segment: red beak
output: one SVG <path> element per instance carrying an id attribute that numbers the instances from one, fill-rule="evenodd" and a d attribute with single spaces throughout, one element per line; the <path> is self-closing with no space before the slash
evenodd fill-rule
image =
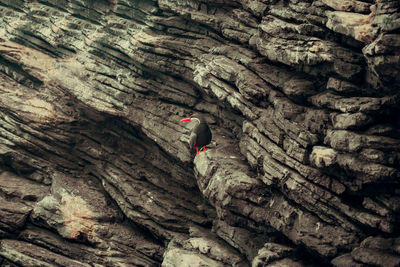
<path id="1" fill-rule="evenodd" d="M 179 121 L 183 122 L 186 121 L 191 121 L 191 118 L 186 118 Z"/>

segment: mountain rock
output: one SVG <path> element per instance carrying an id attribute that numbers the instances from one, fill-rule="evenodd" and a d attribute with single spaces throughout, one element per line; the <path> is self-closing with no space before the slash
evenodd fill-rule
<path id="1" fill-rule="evenodd" d="M 400 123 L 398 119 L 400 99 L 400 3 L 396 0 L 317 0 L 313 1 L 287 0 L 194 0 L 190 1 L 174 0 L 54 0 L 20 1 L 0 0 L 0 266 L 344 266 L 398 266 L 400 262 L 399 238 L 400 234 Z M 196 122 L 179 122 L 195 112 L 203 114 L 213 133 L 213 139 L 207 150 L 195 156 L 189 147 L 189 135 Z"/>

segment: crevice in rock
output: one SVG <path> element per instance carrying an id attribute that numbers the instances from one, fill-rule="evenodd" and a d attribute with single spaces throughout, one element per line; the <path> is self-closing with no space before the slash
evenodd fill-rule
<path id="1" fill-rule="evenodd" d="M 43 83 L 42 81 L 26 72 L 21 66 L 5 59 L 1 54 L 0 57 L 0 70 L 9 77 L 26 86 L 37 90 Z M 4 52 L 6 51 L 1 51 Z"/>

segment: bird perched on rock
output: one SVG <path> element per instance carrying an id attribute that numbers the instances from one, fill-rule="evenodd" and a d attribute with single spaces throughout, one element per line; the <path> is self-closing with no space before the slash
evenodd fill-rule
<path id="1" fill-rule="evenodd" d="M 198 155 L 201 151 L 205 151 L 209 149 L 204 147 L 209 144 L 211 142 L 212 138 L 212 134 L 210 129 L 204 118 L 201 114 L 194 114 L 189 118 L 182 119 L 181 121 L 194 121 L 198 124 L 192 129 L 190 137 L 190 149 L 193 150 L 196 148 L 196 155 Z"/>

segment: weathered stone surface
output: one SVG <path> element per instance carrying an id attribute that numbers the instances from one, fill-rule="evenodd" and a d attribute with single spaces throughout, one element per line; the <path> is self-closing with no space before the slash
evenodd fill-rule
<path id="1" fill-rule="evenodd" d="M 115 206 L 110 205 L 110 201 L 106 199 L 104 192 L 98 191 L 99 185 L 98 181 L 93 181 L 90 177 L 84 182 L 73 177 L 69 177 L 63 174 L 56 173 L 53 177 L 51 191 L 51 195 L 47 196 L 37 203 L 32 212 L 32 221 L 37 222 L 55 230 L 63 237 L 69 239 L 74 239 L 80 241 L 87 241 L 92 243 L 96 243 L 97 221 L 105 221 L 122 220 L 122 215 L 118 213 Z M 85 193 L 90 192 L 90 194 Z"/>
<path id="2" fill-rule="evenodd" d="M 319 146 L 314 146 L 310 157 L 310 162 L 315 166 L 319 168 L 322 168 L 331 166 L 335 164 L 336 162 L 337 152 L 334 150 L 330 148 Z"/>
<path id="3" fill-rule="evenodd" d="M 340 93 L 347 94 L 359 93 L 362 91 L 361 88 L 356 85 L 343 80 L 340 80 L 336 78 L 332 77 L 330 77 L 327 83 L 326 88 L 329 89 L 336 91 Z"/>
<path id="4" fill-rule="evenodd" d="M 311 33 L 312 36 L 315 26 L 313 25 L 299 25 L 287 22 L 272 16 L 265 16 L 260 26 L 260 32 L 256 45 L 259 52 L 273 62 L 278 62 L 287 65 L 314 75 L 324 75 L 333 72 L 346 79 L 357 80 L 363 69 L 361 66 L 362 60 L 361 56 L 346 49 L 338 46 L 335 43 L 311 36 L 306 35 Z M 303 69 L 302 65 L 307 65 L 308 67 Z"/>
<path id="5" fill-rule="evenodd" d="M 366 58 L 369 65 L 371 66 L 368 70 L 368 82 L 374 85 L 395 83 L 394 85 L 399 82 L 399 78 L 397 74 L 399 73 L 399 64 L 398 64 L 400 56 L 399 48 L 400 46 L 400 38 L 397 34 L 392 34 L 382 33 L 372 42 L 368 45 L 363 48 L 363 52 Z"/>
<path id="6" fill-rule="evenodd" d="M 252 267 L 273 266 L 294 266 L 298 267 L 305 266 L 313 266 L 313 264 L 309 262 L 302 262 L 297 259 L 296 253 L 301 253 L 294 249 L 280 244 L 272 243 L 265 243 L 263 248 L 259 250 L 257 257 L 255 257 L 252 263 Z"/>
<path id="7" fill-rule="evenodd" d="M 32 210 L 35 204 L 42 199 L 43 199 L 49 190 L 47 186 L 27 180 L 10 172 L 2 171 L 0 174 L 1 187 L 0 192 L 0 236 L 5 237 L 18 234 L 20 230 L 22 230 L 25 225 Z"/>
<path id="8" fill-rule="evenodd" d="M 364 2 L 360 1 L 336 0 L 331 1 L 327 0 L 322 0 L 322 2 L 335 10 L 340 11 L 346 11 L 350 12 L 352 11 L 358 13 L 369 13 L 371 4 L 369 3 Z"/>
<path id="9" fill-rule="evenodd" d="M 267 239 L 272 241 L 276 239 L 276 236 L 272 235 L 265 236 L 257 232 L 253 232 L 247 229 L 240 227 L 233 226 L 229 225 L 226 221 L 219 220 L 214 222 L 213 229 L 217 235 L 239 251 L 246 256 L 250 262 L 257 254 L 259 249 Z"/>
<path id="10" fill-rule="evenodd" d="M 385 107 L 389 107 L 395 105 L 397 102 L 398 95 L 390 96 L 386 96 L 381 98 L 373 97 L 345 97 L 329 92 L 325 92 L 318 95 L 316 95 L 310 98 L 311 102 L 318 107 L 323 108 L 327 108 L 337 110 L 344 113 L 354 113 L 359 112 L 370 113 L 377 112 L 381 110 L 383 111 Z"/>
<path id="11" fill-rule="evenodd" d="M 237 149 L 227 137 L 220 136 L 216 136 L 216 141 L 219 145 L 218 151 L 212 151 L 201 154 L 195 159 L 195 168 L 200 188 L 205 196 L 209 199 L 211 204 L 216 207 L 219 218 L 226 221 L 229 225 L 244 227 L 250 229 L 256 229 L 257 224 L 264 224 L 267 226 L 283 233 L 296 244 L 301 244 L 305 242 L 312 245 L 311 249 L 315 250 L 329 257 L 330 255 L 335 254 L 339 246 L 344 248 L 350 244 L 357 241 L 356 236 L 349 232 L 339 230 L 324 223 L 314 216 L 304 214 L 294 206 L 283 199 L 280 195 L 272 194 L 258 179 L 252 178 L 252 174 L 240 167 L 243 163 Z M 337 238 L 331 239 L 326 236 L 319 238 L 315 237 L 329 233 Z M 242 217 L 249 217 L 251 221 L 242 220 Z M 298 226 L 302 229 L 300 235 Z"/>
<path id="12" fill-rule="evenodd" d="M 375 38 L 378 33 L 378 29 L 370 24 L 371 16 L 366 15 L 357 13 L 339 11 L 327 12 L 328 20 L 326 26 L 330 29 L 336 32 L 346 35 L 350 36 L 359 41 L 366 43 L 371 43 Z"/>
<path id="13" fill-rule="evenodd" d="M 123 264 L 132 265 L 158 266 L 163 254 L 164 250 L 160 244 L 156 243 L 145 237 L 140 231 L 133 229 L 131 224 L 125 221 L 120 224 L 116 223 L 108 224 L 104 224 L 102 231 L 98 231 L 99 235 L 98 242 L 94 246 L 87 243 L 77 242 L 64 239 L 57 234 L 34 226 L 28 225 L 27 229 L 21 232 L 20 237 L 23 241 L 34 244 L 56 254 L 60 254 L 72 259 L 88 264 L 111 265 L 119 265 Z"/>
<path id="14" fill-rule="evenodd" d="M 350 253 L 348 253 L 334 259 L 332 261 L 333 266 L 340 267 L 342 266 L 343 267 L 347 266 L 352 267 L 361 267 L 365 265 L 355 261 L 352 257 Z"/>
<path id="15" fill-rule="evenodd" d="M 61 266 L 90 266 L 89 264 L 85 264 L 79 261 L 70 259 L 61 255 L 54 253 L 33 244 L 21 241 L 5 239 L 0 241 L 0 255 L 13 262 L 20 265 L 25 266 L 52 266 L 56 265 Z"/>
<path id="16" fill-rule="evenodd" d="M 399 256 L 398 242 L 400 213 L 399 165 L 400 161 L 399 87 L 400 5 L 398 0 L 353 1 L 343 0 L 298 1 L 256 0 L 217 1 L 199 0 L 84 1 L 66 0 L 20 1 L 0 0 L 0 266 L 174 266 L 193 265 L 216 266 L 323 266 L 330 264 L 337 266 L 397 266 Z M 180 119 L 196 112 L 202 112 L 211 126 L 214 138 L 208 150 L 195 157 L 189 150 L 189 133 L 195 123 L 181 123 Z"/>
<path id="17" fill-rule="evenodd" d="M 170 242 L 164 255 L 164 260 L 161 266 L 239 266 L 249 266 L 246 260 L 241 257 L 234 249 L 227 247 L 221 239 L 214 235 L 203 231 L 203 230 L 195 228 L 190 228 L 190 238 L 185 240 L 174 239 Z"/>
<path id="18" fill-rule="evenodd" d="M 399 242 L 398 238 L 391 238 L 373 237 L 371 236 L 364 240 L 360 245 L 360 247 L 356 248 L 350 253 L 334 259 L 332 262 L 334 266 L 362 266 L 366 265 L 381 266 L 398 266 L 400 263 L 399 246 Z"/>
<path id="19" fill-rule="evenodd" d="M 373 121 L 373 118 L 361 112 L 357 112 L 359 113 L 346 113 L 332 114 L 331 118 L 333 127 L 336 129 L 354 129 L 364 127 L 369 124 Z"/>

